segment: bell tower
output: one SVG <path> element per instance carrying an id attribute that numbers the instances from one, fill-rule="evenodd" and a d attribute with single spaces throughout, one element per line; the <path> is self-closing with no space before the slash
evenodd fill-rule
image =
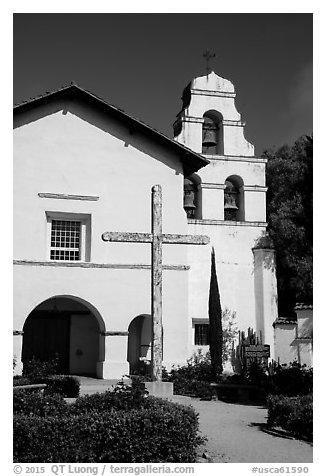
<path id="1" fill-rule="evenodd" d="M 197 152 L 209 155 L 254 156 L 254 146 L 244 138 L 244 128 L 245 124 L 241 119 L 240 113 L 236 110 L 235 103 L 236 94 L 233 84 L 228 80 L 216 75 L 213 71 L 205 76 L 196 78 L 184 89 L 182 97 L 182 109 L 178 115 L 174 127 L 175 139 Z"/>
<path id="2" fill-rule="evenodd" d="M 251 326 L 262 335 L 264 343 L 270 344 L 273 350 L 273 323 L 277 316 L 277 296 L 274 260 L 274 252 L 271 246 L 259 248 L 266 233 L 266 199 L 265 172 L 266 160 L 255 156 L 253 145 L 246 140 L 244 133 L 245 124 L 235 106 L 236 93 L 234 86 L 229 80 L 219 76 L 213 71 L 207 70 L 207 75 L 196 78 L 187 85 L 182 94 L 182 107 L 174 124 L 174 139 L 207 158 L 211 163 L 185 179 L 185 209 L 188 221 L 189 232 L 209 235 L 214 246 L 222 306 L 236 312 L 238 329 L 244 330 Z M 210 273 L 210 256 L 207 250 L 189 250 L 190 270 L 189 308 L 192 313 L 191 319 L 198 324 L 203 319 L 207 319 L 207 301 Z"/>

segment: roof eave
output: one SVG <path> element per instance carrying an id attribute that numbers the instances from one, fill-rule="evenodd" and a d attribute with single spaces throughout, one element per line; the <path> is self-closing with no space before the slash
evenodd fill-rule
<path id="1" fill-rule="evenodd" d="M 187 175 L 197 171 L 203 167 L 210 163 L 210 161 L 179 143 L 139 120 L 131 116 L 124 111 L 112 105 L 90 92 L 82 88 L 76 84 L 72 83 L 57 90 L 23 102 L 14 107 L 14 114 L 21 112 L 58 97 L 73 94 L 92 102 L 95 106 L 100 107 L 112 114 L 119 119 L 128 123 L 130 127 L 139 130 L 161 142 L 164 146 L 169 148 L 180 157 L 184 170 L 184 174 Z"/>

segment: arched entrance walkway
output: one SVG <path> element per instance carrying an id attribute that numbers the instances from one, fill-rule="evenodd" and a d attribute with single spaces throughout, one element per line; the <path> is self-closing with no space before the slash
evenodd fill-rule
<path id="1" fill-rule="evenodd" d="M 58 372 L 60 373 L 90 376 L 97 376 L 97 364 L 104 360 L 104 346 L 102 342 L 100 323 L 94 311 L 81 300 L 72 297 L 56 296 L 45 301 L 35 308 L 26 319 L 24 326 L 22 357 L 23 363 L 34 358 L 43 361 L 47 361 L 58 358 Z"/>
<path id="2" fill-rule="evenodd" d="M 149 366 L 151 358 L 152 329 L 151 320 L 151 316 L 147 314 L 141 315 L 134 318 L 131 322 L 128 329 L 128 352 L 127 357 L 130 367 L 130 374 L 143 374 L 149 372 Z"/>

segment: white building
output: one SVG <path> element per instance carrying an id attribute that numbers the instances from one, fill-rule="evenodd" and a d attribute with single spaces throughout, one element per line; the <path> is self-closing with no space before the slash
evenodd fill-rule
<path id="1" fill-rule="evenodd" d="M 276 288 L 274 253 L 263 236 L 266 229 L 265 202 L 265 161 L 254 156 L 254 147 L 244 139 L 244 124 L 234 105 L 235 93 L 231 83 L 213 73 L 196 79 L 184 90 L 182 109 L 175 124 L 175 140 L 170 139 L 74 84 L 16 106 L 14 113 L 14 353 L 18 361 L 17 372 L 21 371 L 21 362 L 34 356 L 43 359 L 58 355 L 62 372 L 108 378 L 118 378 L 136 369 L 141 359 L 149 359 L 151 339 L 150 264 L 150 245 L 137 243 L 106 243 L 100 238 L 105 231 L 151 232 L 151 187 L 160 183 L 163 191 L 163 233 L 210 235 L 212 245 L 200 246 L 163 245 L 163 364 L 168 367 L 186 362 L 196 348 L 206 345 L 211 247 L 214 246 L 222 306 L 236 312 L 238 329 L 254 328 L 273 349 L 273 323 L 277 317 Z"/>
<path id="2" fill-rule="evenodd" d="M 283 364 L 288 364 L 295 361 L 302 365 L 313 367 L 313 305 L 302 303 L 297 303 L 295 307 L 296 319 L 294 318 L 278 317 L 273 324 L 274 329 L 275 353 L 275 360 Z"/>

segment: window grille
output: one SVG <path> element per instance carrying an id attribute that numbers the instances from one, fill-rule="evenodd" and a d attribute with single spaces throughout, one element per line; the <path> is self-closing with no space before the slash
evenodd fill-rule
<path id="1" fill-rule="evenodd" d="M 209 345 L 209 325 L 207 324 L 195 324 L 195 345 Z"/>
<path id="2" fill-rule="evenodd" d="M 81 221 L 63 220 L 52 220 L 51 225 L 50 261 L 51 260 L 76 261 L 81 259 L 80 255 L 81 247 Z"/>

